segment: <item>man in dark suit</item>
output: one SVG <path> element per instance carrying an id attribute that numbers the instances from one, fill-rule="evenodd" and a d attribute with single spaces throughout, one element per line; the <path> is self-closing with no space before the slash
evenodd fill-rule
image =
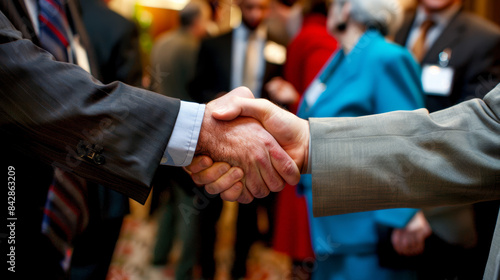
<path id="1" fill-rule="evenodd" d="M 447 67 L 454 68 L 454 73 L 450 93 L 439 94 L 427 91 L 426 108 L 431 112 L 447 108 L 468 99 L 481 98 L 500 82 L 500 29 L 492 23 L 462 10 L 461 0 L 449 0 L 437 1 L 421 0 L 416 11 L 411 11 L 405 17 L 403 25 L 395 37 L 396 42 L 412 50 L 420 34 L 422 23 L 428 18 L 432 19 L 434 23 L 428 30 L 423 54 L 419 60 L 422 65 L 440 65 L 440 55 Z M 450 56 L 445 59 L 442 54 Z M 436 1 L 440 3 L 434 7 Z"/>
<path id="2" fill-rule="evenodd" d="M 265 86 L 268 81 L 282 74 L 282 65 L 286 56 L 286 49 L 269 39 L 266 22 L 269 12 L 270 0 L 240 0 L 239 5 L 242 16 L 241 24 L 227 33 L 203 41 L 200 48 L 194 80 L 190 83 L 189 93 L 196 102 L 208 102 L 238 86 L 248 86 L 256 97 L 269 98 Z M 235 248 L 235 257 L 231 274 L 235 280 L 246 276 L 246 261 L 251 245 L 260 238 L 257 226 L 257 212 L 259 207 L 265 209 L 270 220 L 270 229 L 272 228 L 274 201 L 274 195 L 262 200 L 255 201 L 247 205 L 239 205 L 237 222 Z M 212 279 L 215 274 L 214 247 L 216 237 L 215 226 L 222 210 L 222 201 L 217 197 L 212 199 L 209 205 L 201 214 L 201 226 L 204 233 L 201 237 L 201 259 L 202 275 L 204 279 Z M 269 47 L 282 51 L 279 57 L 269 55 Z M 270 230 L 263 239 L 268 240 L 272 236 Z"/>
<path id="3" fill-rule="evenodd" d="M 274 77 L 281 75 L 282 67 L 286 53 L 286 49 L 270 39 L 267 32 L 266 21 L 269 11 L 270 0 L 241 0 L 239 6 L 242 13 L 242 22 L 239 26 L 224 34 L 204 40 L 201 45 L 198 57 L 195 76 L 190 85 L 190 95 L 198 102 L 207 102 L 237 86 L 248 86 L 257 97 L 269 98 L 264 85 Z M 244 78 L 248 71 L 248 67 L 252 68 L 253 74 L 249 74 L 250 78 Z M 270 48 L 278 51 L 278 55 L 269 54 Z M 252 63 L 246 63 L 249 58 L 253 58 Z M 250 51 L 253 47 L 254 53 Z"/>
<path id="4" fill-rule="evenodd" d="M 224 146 L 234 146 L 235 164 L 260 169 L 267 179 L 247 178 L 250 185 L 258 186 L 266 180 L 271 189 L 276 190 L 282 187 L 282 179 L 275 175 L 287 173 L 279 169 L 291 161 L 275 165 L 279 172 L 273 171 L 271 163 L 257 162 L 254 157 L 268 158 L 269 154 L 260 153 L 271 149 L 252 139 L 243 140 L 240 132 L 221 142 L 217 137 L 231 130 L 243 131 L 252 127 L 259 130 L 258 123 L 240 119 L 237 126 L 230 127 L 211 119 L 211 104 L 206 106 L 176 100 L 117 82 L 103 85 L 81 67 L 56 61 L 52 55 L 42 49 L 38 35 L 40 25 L 36 1 L 0 1 L 0 85 L 0 116 L 0 130 L 4 139 L 3 166 L 15 169 L 15 197 L 16 209 L 10 213 L 16 218 L 16 254 L 14 266 L 17 273 L 11 275 L 26 279 L 26 274 L 34 274 L 47 279 L 59 279 L 67 276 L 59 263 L 52 258 L 54 250 L 53 244 L 39 233 L 48 186 L 52 178 L 51 164 L 91 181 L 118 191 L 144 204 L 149 193 L 154 174 L 160 162 L 180 166 L 190 162 L 194 153 L 218 153 L 222 157 L 226 157 L 215 147 L 225 141 L 235 141 Z M 67 49 L 68 55 L 73 61 L 81 63 L 96 76 L 99 72 L 97 66 L 93 64 L 91 48 L 75 0 L 67 0 L 63 8 L 56 10 L 65 14 L 75 42 L 71 41 L 71 47 L 81 46 L 88 52 L 73 56 L 73 50 Z M 270 135 L 260 129 L 261 136 L 283 156 Z M 264 148 L 245 153 L 236 151 L 250 143 Z M 7 236 L 2 233 L 2 251 L 6 246 L 3 238 Z M 258 197 L 266 195 L 259 191 L 253 194 Z M 8 255 L 2 253 L 2 259 Z"/>
<path id="5" fill-rule="evenodd" d="M 426 93 L 426 108 L 431 112 L 442 110 L 472 98 L 482 98 L 500 82 L 500 29 L 492 23 L 464 11 L 461 0 L 445 0 L 439 1 L 421 0 L 416 10 L 412 10 L 407 13 L 403 25 L 395 37 L 395 41 L 411 50 L 423 68 L 423 86 Z M 482 275 L 494 228 L 497 211 L 491 208 L 498 208 L 498 202 L 477 203 L 473 206 L 461 206 L 453 208 L 438 208 L 426 211 L 426 216 L 435 233 L 426 241 L 425 265 L 421 272 L 423 279 L 439 279 L 439 277 L 458 278 L 476 278 Z M 443 83 L 444 87 L 436 88 L 437 82 Z M 463 249 L 473 246 L 477 242 L 474 249 Z M 435 273 L 437 267 L 440 274 Z"/>

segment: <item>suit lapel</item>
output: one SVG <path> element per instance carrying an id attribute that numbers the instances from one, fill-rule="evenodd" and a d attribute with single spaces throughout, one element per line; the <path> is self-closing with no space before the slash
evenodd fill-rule
<path id="1" fill-rule="evenodd" d="M 10 1 L 0 1 L 0 8 L 5 15 L 11 22 L 17 30 L 21 31 L 23 38 L 31 40 L 35 44 L 39 46 L 40 44 L 39 40 L 37 36 L 26 6 L 23 0 L 14 0 Z"/>
<path id="2" fill-rule="evenodd" d="M 456 41 L 460 40 L 462 34 L 465 30 L 465 24 L 461 19 L 462 13 L 461 11 L 456 14 L 442 33 L 434 43 L 429 49 L 423 59 L 421 64 L 435 64 L 439 62 L 436 59 L 443 50 L 451 46 L 455 45 Z"/>
<path id="3" fill-rule="evenodd" d="M 80 39 L 80 43 L 85 50 L 88 58 L 91 71 L 93 76 L 99 79 L 102 79 L 96 57 L 94 53 L 94 49 L 91 43 L 85 27 L 83 23 L 83 19 L 81 17 L 81 11 L 78 0 L 68 0 L 67 2 L 70 14 L 69 19 L 73 24 L 77 34 L 78 34 Z"/>
<path id="4" fill-rule="evenodd" d="M 406 46 L 406 42 L 408 39 L 409 34 L 414 21 L 415 19 L 416 13 L 413 9 L 413 11 L 408 12 L 405 14 L 405 18 L 402 26 L 396 34 L 394 41 L 398 44 L 402 46 Z"/>
<path id="5" fill-rule="evenodd" d="M 371 55 L 370 52 L 374 50 L 376 41 L 380 39 L 380 36 L 378 32 L 369 30 L 363 35 L 348 55 L 344 55 L 343 52 L 339 51 L 320 75 L 321 81 L 326 85 L 326 89 L 318 98 L 312 106 L 308 108 L 307 117 L 311 117 L 310 113 L 316 111 L 315 107 L 326 102 L 339 92 L 346 92 L 341 90 L 339 90 L 352 82 L 351 78 L 357 79 L 360 75 L 360 69 L 364 68 L 365 57 Z"/>

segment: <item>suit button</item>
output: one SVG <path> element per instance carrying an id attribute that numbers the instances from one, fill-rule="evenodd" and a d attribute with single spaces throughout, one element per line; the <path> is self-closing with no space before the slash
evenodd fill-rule
<path id="1" fill-rule="evenodd" d="M 101 165 L 105 163 L 105 157 L 101 155 L 103 148 L 102 146 L 93 144 L 86 144 L 86 142 L 82 140 L 78 143 L 77 148 L 77 152 L 78 156 L 84 159 L 92 162 L 98 165 Z"/>
<path id="2" fill-rule="evenodd" d="M 99 154 L 96 154 L 93 159 L 94 163 L 98 165 L 101 165 L 105 163 L 105 157 Z"/>

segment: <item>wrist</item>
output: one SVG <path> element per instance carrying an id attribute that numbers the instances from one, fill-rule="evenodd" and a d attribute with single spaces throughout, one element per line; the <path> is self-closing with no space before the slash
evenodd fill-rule
<path id="1" fill-rule="evenodd" d="M 215 128 L 213 121 L 214 121 L 212 117 L 212 113 L 208 106 L 207 106 L 205 110 L 198 139 L 198 141 L 195 152 L 195 155 L 210 155 L 209 151 L 213 141 L 214 141 L 212 132 Z"/>

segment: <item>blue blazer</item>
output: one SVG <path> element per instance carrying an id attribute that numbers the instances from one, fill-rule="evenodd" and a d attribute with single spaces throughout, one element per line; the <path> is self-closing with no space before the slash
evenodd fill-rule
<path id="1" fill-rule="evenodd" d="M 351 117 L 375 114 L 398 110 L 412 110 L 424 107 L 423 94 L 420 77 L 420 68 L 411 55 L 406 49 L 389 42 L 378 32 L 374 30 L 368 30 L 360 39 L 351 52 L 346 55 L 343 50 L 339 50 L 327 64 L 317 78 L 325 85 L 325 90 L 320 95 L 314 104 L 310 105 L 303 100 L 298 112 L 298 116 L 305 119 L 316 117 Z M 394 209 L 374 211 L 316 218 L 312 216 L 312 184 L 310 175 L 303 175 L 298 189 L 303 191 L 306 196 L 311 227 L 311 235 L 313 247 L 316 254 L 327 254 L 374 253 L 378 239 L 376 228 L 377 224 L 382 224 L 398 228 L 404 227 L 418 210 L 414 209 Z"/>

